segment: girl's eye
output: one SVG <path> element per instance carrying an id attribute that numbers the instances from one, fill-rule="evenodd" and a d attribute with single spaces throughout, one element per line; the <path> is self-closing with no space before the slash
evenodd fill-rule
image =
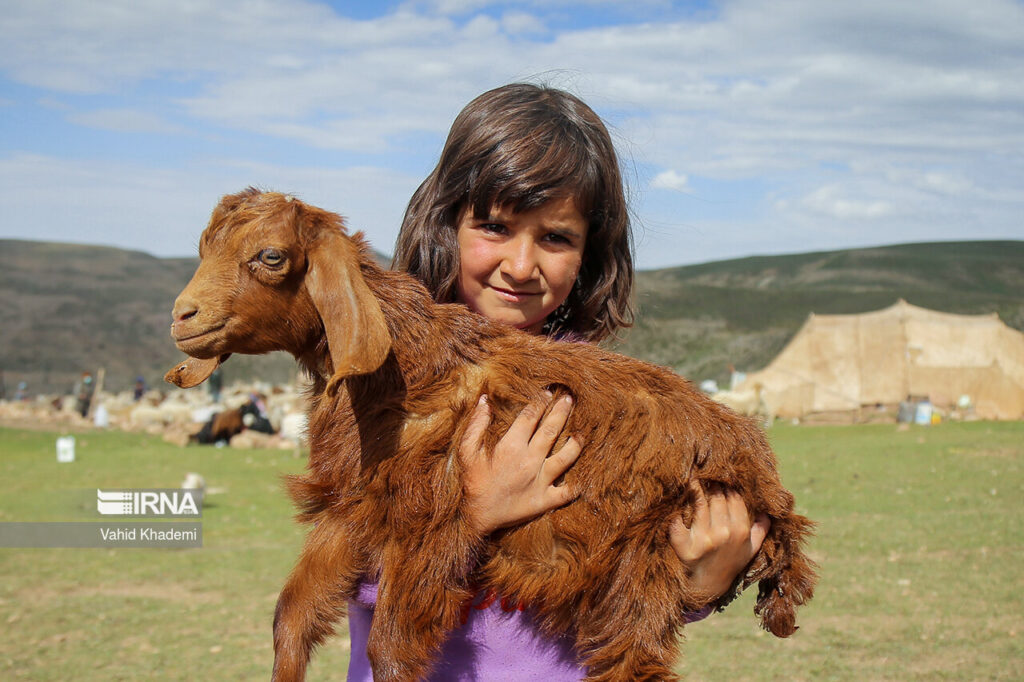
<path id="1" fill-rule="evenodd" d="M 496 223 L 483 223 L 478 226 L 481 230 L 489 233 L 498 234 L 504 234 L 507 230 L 506 226 L 502 224 Z"/>
<path id="2" fill-rule="evenodd" d="M 569 239 L 563 235 L 555 233 L 550 233 L 544 237 L 548 241 L 560 244 L 571 244 Z"/>
<path id="3" fill-rule="evenodd" d="M 261 263 L 270 267 L 275 267 L 280 265 L 284 260 L 284 256 L 279 250 L 269 248 L 261 251 L 258 256 Z"/>

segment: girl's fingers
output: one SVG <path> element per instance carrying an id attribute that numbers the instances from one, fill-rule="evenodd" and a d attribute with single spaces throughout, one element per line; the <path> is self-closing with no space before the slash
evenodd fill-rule
<path id="1" fill-rule="evenodd" d="M 579 490 L 569 485 L 554 485 L 553 482 L 566 471 L 577 460 L 582 448 L 578 441 L 571 436 L 559 450 L 544 460 L 540 474 L 539 484 L 545 486 L 543 497 L 544 512 L 562 506 L 575 499 L 579 496 Z"/>
<path id="2" fill-rule="evenodd" d="M 710 494 L 708 501 L 709 519 L 710 525 L 716 528 L 724 527 L 728 528 L 730 523 L 730 512 L 725 494 L 720 491 L 716 490 Z"/>
<path id="3" fill-rule="evenodd" d="M 751 526 L 750 537 L 751 557 L 758 552 L 771 527 L 771 519 L 765 514 L 760 514 Z"/>
<path id="4" fill-rule="evenodd" d="M 543 414 L 552 397 L 551 393 L 547 391 L 527 404 L 520 412 L 509 428 L 505 437 L 515 439 L 528 443 L 535 432 Z"/>
<path id="5" fill-rule="evenodd" d="M 546 459 L 543 464 L 544 482 L 549 485 L 560 476 L 567 471 L 572 464 L 577 460 L 582 448 L 578 441 L 573 437 L 569 437 L 565 444 L 556 452 Z"/>
<path id="6" fill-rule="evenodd" d="M 691 481 L 690 485 L 694 492 L 695 501 L 694 504 L 695 519 L 698 515 L 706 518 L 708 510 L 708 502 L 702 486 L 697 481 Z"/>
<path id="7" fill-rule="evenodd" d="M 579 491 L 572 488 L 566 485 L 560 486 L 549 486 L 546 492 L 545 499 L 549 506 L 544 511 L 562 506 L 576 499 L 579 495 Z"/>
<path id="8" fill-rule="evenodd" d="M 671 520 L 669 530 L 671 539 L 674 544 L 683 545 L 689 537 L 690 531 L 685 525 L 681 514 L 676 514 Z"/>
<path id="9" fill-rule="evenodd" d="M 547 457 L 565 425 L 572 410 L 572 397 L 565 396 L 554 403 L 537 428 L 530 441 L 531 454 Z"/>
<path id="10" fill-rule="evenodd" d="M 481 396 L 472 414 L 468 425 L 460 444 L 460 456 L 464 462 L 480 455 L 483 436 L 490 423 L 490 412 L 486 394 Z"/>
<path id="11" fill-rule="evenodd" d="M 751 525 L 749 512 L 745 504 L 741 495 L 730 488 L 726 493 L 726 499 L 730 523 L 731 527 L 735 530 L 738 536 L 745 536 L 749 534 Z"/>
<path id="12" fill-rule="evenodd" d="M 576 461 L 581 451 L 581 446 L 575 438 L 570 437 L 560 449 L 544 461 L 542 468 L 541 483 L 546 486 L 545 495 L 545 500 L 551 504 L 550 508 L 561 506 L 578 497 L 580 490 L 565 484 L 556 486 L 552 483 L 560 476 L 567 471 L 572 464 Z"/>
<path id="13" fill-rule="evenodd" d="M 700 484 L 695 481 L 691 481 L 690 485 L 694 495 L 694 507 L 693 516 L 689 527 L 687 527 L 681 515 L 677 514 L 671 520 L 669 530 L 670 542 L 678 557 L 685 563 L 691 562 L 700 556 L 706 543 L 708 524 L 708 504 L 706 496 Z"/>
<path id="14" fill-rule="evenodd" d="M 672 518 L 669 528 L 669 536 L 670 542 L 675 552 L 682 562 L 686 562 L 690 561 L 693 555 L 692 550 L 693 543 L 691 530 L 685 526 L 681 515 L 677 514 Z"/>
<path id="15" fill-rule="evenodd" d="M 694 492 L 694 512 L 690 526 L 687 530 L 691 532 L 701 528 L 706 530 L 709 525 L 709 505 L 708 500 L 701 485 L 693 480 L 690 485 Z"/>

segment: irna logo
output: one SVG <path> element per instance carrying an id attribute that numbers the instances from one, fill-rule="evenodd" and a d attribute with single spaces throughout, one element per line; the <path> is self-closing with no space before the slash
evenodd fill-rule
<path id="1" fill-rule="evenodd" d="M 97 510 L 102 515 L 161 517 L 199 517 L 202 503 L 202 492 L 195 489 L 110 490 L 106 491 L 97 489 Z"/>

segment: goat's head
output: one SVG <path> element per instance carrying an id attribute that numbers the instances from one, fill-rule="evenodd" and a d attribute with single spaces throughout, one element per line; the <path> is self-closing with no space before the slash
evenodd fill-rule
<path id="1" fill-rule="evenodd" d="M 210 222 L 200 240 L 200 267 L 174 303 L 171 333 L 178 348 L 191 357 L 168 372 L 164 379 L 184 388 L 200 384 L 230 353 L 257 354 L 283 349 L 298 357 L 313 353 L 326 339 L 333 385 L 349 376 L 368 373 L 378 368 L 389 354 L 391 342 L 381 308 L 361 276 L 359 246 L 345 234 L 341 217 L 280 194 L 251 189 L 224 197 L 213 212 Z"/>

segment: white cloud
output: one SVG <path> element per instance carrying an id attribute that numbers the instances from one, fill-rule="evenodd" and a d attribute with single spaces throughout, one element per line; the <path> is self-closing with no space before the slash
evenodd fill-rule
<path id="1" fill-rule="evenodd" d="M 419 4 L 426 6 L 435 12 L 448 15 L 463 15 L 475 11 L 480 10 L 490 5 L 497 4 L 492 0 L 431 0 Z"/>
<path id="2" fill-rule="evenodd" d="M 882 200 L 852 199 L 844 195 L 841 188 L 836 185 L 829 185 L 816 190 L 804 198 L 801 203 L 804 207 L 828 217 L 844 220 L 870 220 L 890 216 L 894 211 L 894 207 L 891 203 Z"/>
<path id="3" fill-rule="evenodd" d="M 430 168 L 434 158 L 398 159 L 414 137 L 435 154 L 456 111 L 476 94 L 501 83 L 538 75 L 579 94 L 609 119 L 622 140 L 627 162 L 658 170 L 650 187 L 688 191 L 689 185 L 751 181 L 726 204 L 747 207 L 736 220 L 686 217 L 696 209 L 682 197 L 660 192 L 679 204 L 654 208 L 654 197 L 641 198 L 638 211 L 662 211 L 673 220 L 651 217 L 648 222 L 676 226 L 684 243 L 689 225 L 705 225 L 724 242 L 776 229 L 793 238 L 792 251 L 810 242 L 797 235 L 809 226 L 840 243 L 857 220 L 885 227 L 878 240 L 901 240 L 920 233 L 967 236 L 980 223 L 993 236 L 1019 234 L 1020 187 L 1024 185 L 1024 6 L 1013 0 L 936 0 L 926 3 L 728 0 L 695 18 L 659 0 L 639 4 L 662 13 L 656 22 L 557 30 L 569 12 L 588 8 L 588 2 L 531 2 L 524 6 L 481 0 L 410 2 L 371 20 L 352 20 L 312 0 L 202 1 L 176 5 L 156 0 L 113 0 L 96 5 L 38 0 L 11 5 L 0 17 L 0 69 L 7 78 L 32 86 L 65 108 L 70 121 L 107 130 L 166 133 L 215 126 L 218 133 L 293 145 L 303 167 L 370 165 Z M 393 226 L 417 179 L 381 183 L 378 202 L 388 206 Z M 313 172 L 288 175 L 297 183 L 318 184 Z M 693 252 L 665 246 L 655 256 L 667 258 Z M 112 93 L 102 104 L 73 93 Z"/>
<path id="4" fill-rule="evenodd" d="M 675 170 L 669 169 L 658 174 L 652 179 L 651 184 L 652 188 L 659 189 L 666 189 L 676 191 L 685 192 L 690 190 L 688 177 L 684 174 L 677 173 Z"/>
<path id="5" fill-rule="evenodd" d="M 175 134 L 186 132 L 186 127 L 172 123 L 160 116 L 143 111 L 127 109 L 101 109 L 86 112 L 74 113 L 67 118 L 72 122 L 84 126 L 121 132 L 144 133 Z"/>
<path id="6" fill-rule="evenodd" d="M 945 197 L 960 198 L 966 198 L 970 196 L 978 196 L 979 188 L 961 172 L 950 173 L 936 170 L 910 170 L 895 168 L 887 171 L 886 177 L 894 183 L 919 189 Z"/>
<path id="7" fill-rule="evenodd" d="M 236 192 L 250 185 L 292 193 L 309 202 L 344 215 L 351 229 L 364 231 L 375 248 L 386 253 L 391 253 L 405 205 L 392 200 L 397 196 L 410 197 L 419 180 L 387 169 L 367 167 L 334 168 L 278 166 L 211 160 L 178 170 L 155 170 L 133 163 L 72 161 L 37 155 L 19 155 L 0 160 L 0 210 L 7 225 L 30 226 L 31 232 L 23 238 L 51 241 L 82 242 L 116 245 L 159 255 L 194 255 L 198 237 L 207 222 L 211 210 L 223 194 Z"/>
<path id="8" fill-rule="evenodd" d="M 536 16 L 525 12 L 515 11 L 511 11 L 503 14 L 501 20 L 501 24 L 504 31 L 511 35 L 532 34 L 542 34 L 547 32 L 547 28 L 542 20 Z"/>

